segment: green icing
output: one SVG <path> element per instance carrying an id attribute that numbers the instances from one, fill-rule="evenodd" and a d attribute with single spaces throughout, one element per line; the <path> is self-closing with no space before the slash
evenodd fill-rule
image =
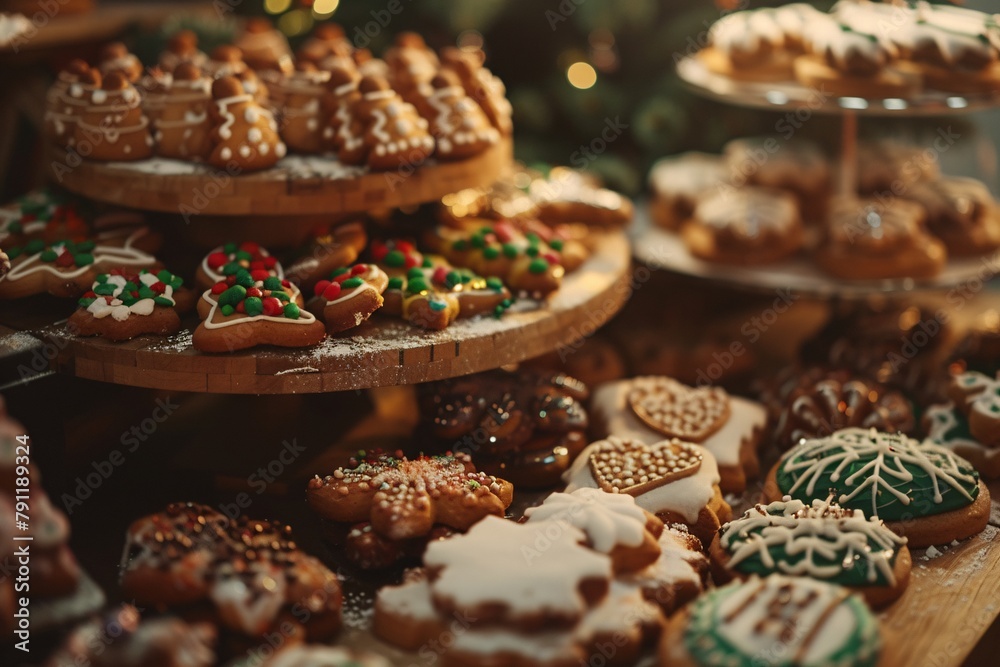
<path id="1" fill-rule="evenodd" d="M 898 521 L 944 513 L 971 505 L 979 493 L 979 476 L 970 463 L 941 447 L 929 443 L 922 444 L 905 436 L 853 428 L 839 431 L 828 437 L 806 441 L 786 453 L 777 470 L 776 479 L 780 492 L 807 503 L 816 498 L 825 498 L 832 490 L 835 502 L 846 508 L 857 509 L 886 521 Z"/>
<path id="2" fill-rule="evenodd" d="M 772 622 L 761 624 L 757 636 L 751 635 L 746 642 L 734 641 L 726 631 L 735 622 L 743 620 L 742 625 L 758 629 L 755 619 L 747 624 L 745 619 L 732 620 L 730 617 L 744 600 L 727 602 L 732 597 L 747 590 L 747 587 L 760 588 L 761 579 L 752 578 L 746 582 L 736 582 L 710 591 L 691 604 L 691 619 L 682 636 L 684 647 L 698 665 L 724 665 L 725 667 L 876 667 L 881 649 L 881 641 L 876 620 L 859 595 L 851 595 L 839 603 L 848 608 L 855 620 L 854 627 L 847 633 L 840 625 L 828 625 L 818 630 L 846 635 L 840 645 L 816 661 L 795 658 L 801 641 L 809 637 L 812 627 L 800 627 L 795 622 L 801 616 L 775 591 L 782 583 L 790 582 L 793 587 L 806 584 L 796 584 L 796 581 L 807 582 L 783 577 L 769 577 L 760 593 L 767 614 L 767 602 L 773 601 L 777 606 L 779 615 Z M 824 589 L 817 604 L 829 604 L 834 598 L 829 594 L 841 590 L 838 586 L 816 584 Z M 745 608 L 738 615 L 757 613 L 761 603 Z M 790 631 L 790 639 L 781 637 L 784 631 Z M 803 592 L 797 592 L 796 599 L 801 599 Z"/>

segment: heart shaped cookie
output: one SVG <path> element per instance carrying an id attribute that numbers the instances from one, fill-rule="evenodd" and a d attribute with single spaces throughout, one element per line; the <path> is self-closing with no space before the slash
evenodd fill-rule
<path id="1" fill-rule="evenodd" d="M 666 377 L 635 378 L 628 396 L 628 403 L 638 418 L 652 429 L 668 437 L 696 443 L 700 443 L 720 429 L 730 417 L 729 395 L 719 387 L 705 387 L 693 388 Z"/>
<path id="2" fill-rule="evenodd" d="M 636 497 L 658 487 L 695 474 L 700 468 L 703 457 L 699 446 L 676 439 L 647 444 L 635 440 L 611 437 L 597 444 L 590 456 L 589 463 L 593 477 L 602 490 L 609 493 L 625 493 Z"/>

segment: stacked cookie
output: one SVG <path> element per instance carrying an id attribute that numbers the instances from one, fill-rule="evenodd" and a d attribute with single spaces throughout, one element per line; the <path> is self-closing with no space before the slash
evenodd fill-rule
<path id="1" fill-rule="evenodd" d="M 45 125 L 53 143 L 99 160 L 142 160 L 154 154 L 169 158 L 204 163 L 235 173 L 265 169 L 277 163 L 289 150 L 304 154 L 333 153 L 343 164 L 382 170 L 421 165 L 432 154 L 439 160 L 462 160 L 484 152 L 511 133 L 511 110 L 502 83 L 483 66 L 483 52 L 449 48 L 433 52 L 416 33 L 402 33 L 380 61 L 365 50 L 358 50 L 331 23 L 322 27 L 293 60 L 284 37 L 264 20 L 253 19 L 233 46 L 221 46 L 208 55 L 199 50 L 195 34 L 185 30 L 173 36 L 157 67 L 144 74 L 142 64 L 118 42 L 105 48 L 97 68 L 76 59 L 60 74 L 47 95 Z"/>
<path id="2" fill-rule="evenodd" d="M 863 144 L 860 150 L 857 196 L 831 196 L 831 166 L 820 150 L 805 141 L 783 142 L 775 138 L 737 139 L 727 143 L 722 156 L 691 152 L 659 161 L 650 172 L 651 212 L 657 225 L 678 233 L 692 255 L 704 260 L 726 264 L 770 264 L 806 251 L 823 270 L 847 281 L 890 278 L 932 278 L 941 272 L 949 256 L 964 257 L 986 254 L 1000 247 L 1000 209 L 986 185 L 974 179 L 940 175 L 935 159 L 924 151 L 890 142 Z"/>
<path id="3" fill-rule="evenodd" d="M 919 2 L 908 5 L 864 0 L 841 0 L 826 14 L 803 2 L 780 7 L 734 12 L 717 21 L 710 30 L 709 46 L 698 53 L 698 58 L 713 72 L 742 81 L 798 81 L 804 85 L 838 95 L 877 98 L 907 97 L 924 90 L 963 94 L 991 93 L 1000 89 L 1000 32 L 992 15 L 971 9 Z"/>

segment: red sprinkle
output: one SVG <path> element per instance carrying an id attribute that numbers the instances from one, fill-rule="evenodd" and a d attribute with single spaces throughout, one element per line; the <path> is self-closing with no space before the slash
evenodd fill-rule
<path id="1" fill-rule="evenodd" d="M 396 248 L 405 254 L 409 254 L 414 252 L 415 248 L 411 242 L 407 241 L 396 241 Z"/>
<path id="2" fill-rule="evenodd" d="M 353 266 L 351 270 L 352 275 L 360 275 L 366 273 L 367 269 L 366 265 L 360 264 L 356 264 L 358 265 Z"/>
<path id="3" fill-rule="evenodd" d="M 274 268 L 277 262 L 276 258 L 272 256 L 267 256 L 269 257 L 265 257 L 261 260 L 266 268 L 270 269 Z"/>
<path id="4" fill-rule="evenodd" d="M 384 243 L 378 242 L 373 242 L 371 249 L 372 256 L 375 261 L 378 262 L 382 261 L 389 251 L 389 249 Z"/>
<path id="5" fill-rule="evenodd" d="M 332 301 L 340 296 L 342 289 L 339 282 L 331 282 L 323 289 L 322 296 L 328 301 Z"/>
<path id="6" fill-rule="evenodd" d="M 503 243 L 507 243 L 511 241 L 513 237 L 513 228 L 507 223 L 503 222 L 499 222 L 493 225 L 494 232 L 498 240 Z"/>
<path id="7" fill-rule="evenodd" d="M 432 277 L 432 281 L 439 284 L 446 283 L 448 271 L 444 266 L 440 266 L 435 269 Z"/>
<path id="8" fill-rule="evenodd" d="M 348 271 L 339 274 L 333 277 L 333 281 L 339 283 L 343 282 L 351 277 L 351 273 Z"/>
<path id="9" fill-rule="evenodd" d="M 254 260 L 249 263 L 249 268 L 251 271 L 256 270 L 266 270 L 267 267 L 263 260 Z"/>
<path id="10" fill-rule="evenodd" d="M 214 252 L 209 254 L 207 261 L 209 268 L 216 269 L 228 263 L 229 259 L 225 253 L 221 252 Z"/>
<path id="11" fill-rule="evenodd" d="M 405 267 L 407 269 L 416 267 L 418 265 L 418 261 L 417 257 L 411 254 L 407 254 L 405 257 Z"/>
<path id="12" fill-rule="evenodd" d="M 250 273 L 254 281 L 262 281 L 267 279 L 270 275 L 267 270 L 259 269 L 261 270 L 252 270 Z"/>
<path id="13" fill-rule="evenodd" d="M 244 251 L 252 254 L 256 254 L 260 251 L 260 247 L 258 243 L 246 241 L 241 244 L 240 249 Z"/>
<path id="14" fill-rule="evenodd" d="M 315 284 L 314 289 L 314 295 L 318 296 L 322 295 L 325 291 L 327 287 L 332 283 L 328 280 L 320 280 Z"/>
<path id="15" fill-rule="evenodd" d="M 560 258 L 557 254 L 551 253 L 547 253 L 542 256 L 549 262 L 550 265 L 558 265 L 560 262 Z"/>
<path id="16" fill-rule="evenodd" d="M 255 287 L 251 287 L 247 289 L 246 293 L 248 297 L 258 297 L 258 298 L 262 297 L 262 292 L 259 288 Z"/>
<path id="17" fill-rule="evenodd" d="M 228 288 L 228 284 L 225 282 L 219 282 L 212 286 L 211 292 L 214 296 L 222 293 Z"/>
<path id="18" fill-rule="evenodd" d="M 276 316 L 283 313 L 283 304 L 278 298 L 269 296 L 264 298 L 262 302 L 263 308 L 263 314 L 269 316 Z"/>
<path id="19" fill-rule="evenodd" d="M 240 313 L 244 313 L 245 315 L 245 305 L 244 301 L 241 301 L 236 304 L 235 310 Z"/>
<path id="20" fill-rule="evenodd" d="M 164 293 L 166 289 L 166 285 L 163 282 L 159 281 L 150 285 L 151 292 L 152 291 L 155 293 L 160 294 Z"/>
<path id="21" fill-rule="evenodd" d="M 64 252 L 58 256 L 55 261 L 55 265 L 62 267 L 69 267 L 74 265 L 74 258 L 72 254 L 68 252 Z"/>

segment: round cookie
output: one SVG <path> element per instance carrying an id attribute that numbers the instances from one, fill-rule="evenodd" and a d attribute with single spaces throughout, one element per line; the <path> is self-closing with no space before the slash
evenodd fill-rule
<path id="1" fill-rule="evenodd" d="M 735 582 L 708 592 L 670 620 L 659 648 L 660 664 L 682 667 L 714 667 L 721 665 L 748 667 L 762 662 L 789 667 L 824 667 L 843 664 L 858 667 L 887 666 L 884 635 L 877 620 L 860 597 L 841 587 L 807 578 L 773 575 L 765 578 L 754 577 L 745 582 Z"/>
<path id="2" fill-rule="evenodd" d="M 789 193 L 756 187 L 731 188 L 727 187 L 706 195 L 698 201 L 690 219 L 680 227 L 681 237 L 691 254 L 703 260 L 726 264 L 751 265 L 772 263 L 796 253 L 802 246 L 804 239 L 802 220 L 795 200 Z"/>
<path id="3" fill-rule="evenodd" d="M 971 464 L 943 447 L 909 438 L 904 435 L 883 433 L 872 429 L 847 428 L 822 438 L 804 441 L 784 454 L 770 471 L 764 485 L 763 495 L 766 501 L 780 500 L 787 495 L 806 502 L 832 494 L 835 502 L 847 509 L 860 509 L 870 516 L 883 520 L 891 530 L 906 537 L 910 546 L 918 548 L 970 537 L 985 529 L 990 515 L 990 493 Z"/>
<path id="4" fill-rule="evenodd" d="M 903 593 L 908 582 L 912 564 L 905 539 L 899 537 L 877 519 L 866 519 L 862 510 L 846 510 L 829 500 L 813 500 L 811 504 L 788 498 L 765 505 L 758 504 L 722 527 L 712 542 L 709 552 L 712 562 L 713 580 L 719 585 L 734 578 L 745 579 L 753 575 L 768 576 L 778 573 L 794 576 L 806 576 L 847 587 L 863 595 L 870 605 L 880 607 L 891 603 Z"/>

